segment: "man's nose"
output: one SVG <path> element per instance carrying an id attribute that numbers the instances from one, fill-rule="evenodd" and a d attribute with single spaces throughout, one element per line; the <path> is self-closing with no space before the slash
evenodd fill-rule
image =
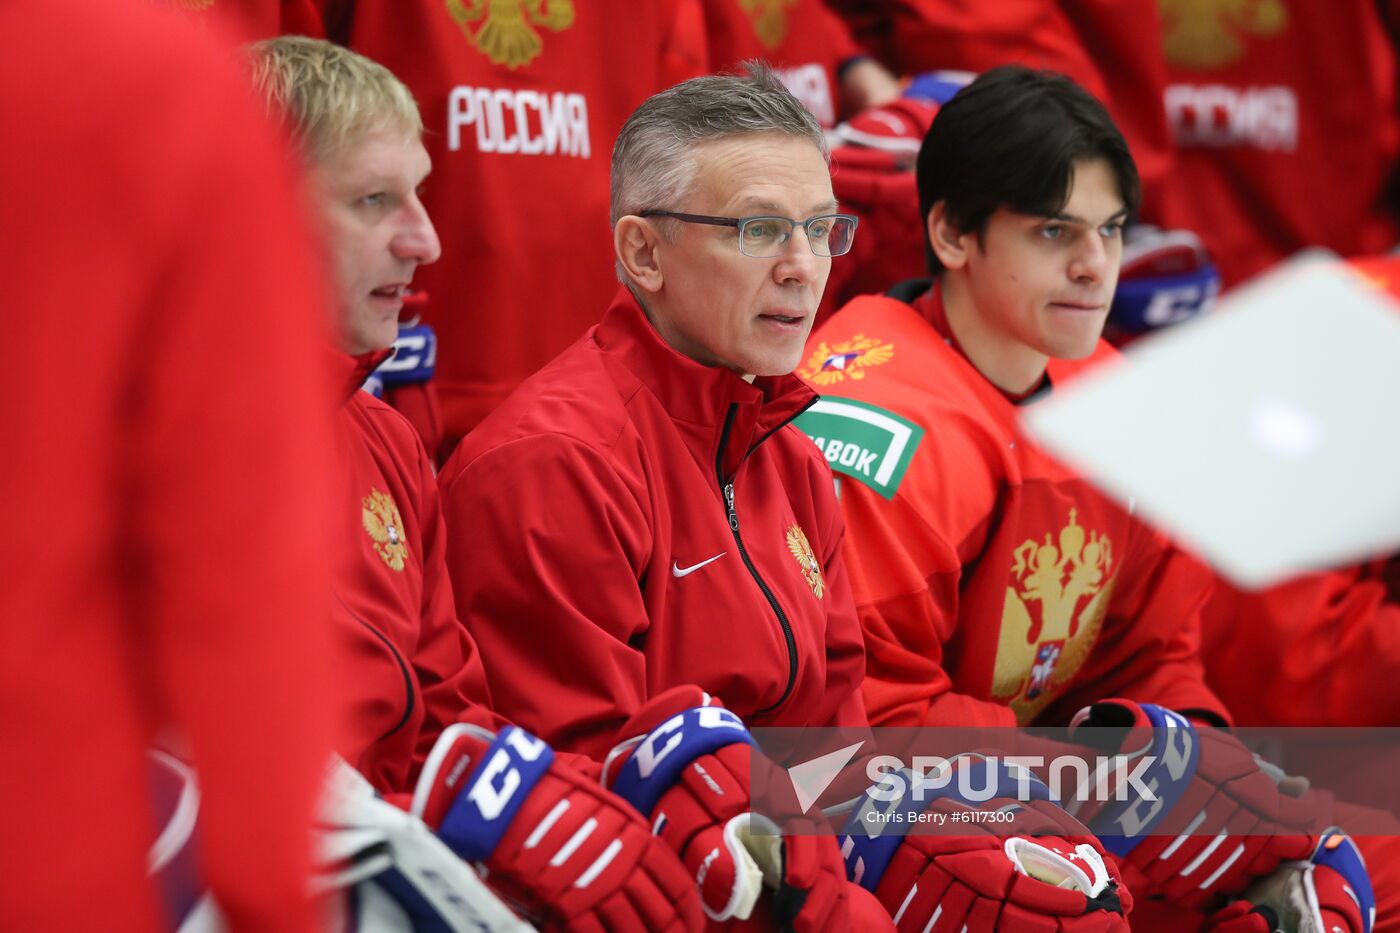
<path id="1" fill-rule="evenodd" d="M 812 246 L 805 229 L 800 225 L 795 225 L 774 267 L 774 275 L 779 284 L 810 284 L 821 274 L 823 266 L 829 264 L 829 258 L 817 256 L 812 250 Z"/>
<path id="2" fill-rule="evenodd" d="M 405 207 L 400 229 L 396 233 L 391 244 L 391 250 L 397 258 L 412 260 L 424 265 L 437 261 L 441 254 L 441 244 L 433 224 L 421 202 L 415 199 Z"/>
<path id="3" fill-rule="evenodd" d="M 1095 232 L 1082 239 L 1071 260 L 1069 275 L 1074 281 L 1090 284 L 1102 281 L 1107 273 L 1110 261 L 1108 245 L 1100 234 Z"/>

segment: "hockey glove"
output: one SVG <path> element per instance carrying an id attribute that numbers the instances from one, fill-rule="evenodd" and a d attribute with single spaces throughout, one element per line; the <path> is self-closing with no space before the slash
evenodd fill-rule
<path id="1" fill-rule="evenodd" d="M 938 105 L 919 99 L 903 98 L 884 105 L 867 109 L 838 125 L 832 133 L 839 144 L 877 150 L 891 155 L 900 168 L 911 169 L 917 156 L 921 143 L 938 111 Z"/>
<path id="2" fill-rule="evenodd" d="M 1162 230 L 1152 225 L 1136 225 L 1126 230 L 1118 284 L 1110 310 L 1109 324 L 1115 332 L 1131 336 L 1177 323 L 1208 310 L 1221 289 L 1220 274 L 1199 238 L 1188 230 Z"/>
<path id="3" fill-rule="evenodd" d="M 880 899 L 900 931 L 1127 931 L 1132 901 L 1114 862 L 1090 832 L 1053 801 L 1044 785 L 1027 772 L 971 755 L 956 758 L 953 769 L 973 772 L 966 785 L 986 790 L 975 800 L 963 796 L 952 782 L 932 787 L 906 771 L 870 788 L 851 811 L 842 847 L 851 879 Z M 938 833 L 902 834 L 918 823 L 946 827 Z M 957 826 L 956 836 L 946 829 Z"/>
<path id="4" fill-rule="evenodd" d="M 1255 883 L 1243 897 L 1210 917 L 1208 930 L 1213 933 L 1370 933 L 1375 923 L 1375 900 L 1364 861 L 1354 843 L 1345 834 L 1327 833 L 1309 861 L 1285 863 L 1271 875 Z"/>
<path id="5" fill-rule="evenodd" d="M 780 927 L 801 932 L 846 928 L 848 913 L 845 875 L 834 837 L 821 825 L 797 826 L 784 822 L 789 834 L 779 836 L 776 825 L 764 815 L 750 812 L 751 769 L 777 768 L 761 755 L 740 719 L 697 688 L 682 686 L 658 695 L 627 722 L 619 735 L 627 737 L 607 756 L 602 780 L 649 819 L 656 834 L 679 855 L 698 886 L 705 914 L 713 921 L 748 920 L 764 888 L 771 892 L 772 917 Z"/>
<path id="6" fill-rule="evenodd" d="M 673 931 L 699 929 L 704 921 L 690 880 L 672 852 L 651 836 L 645 823 L 624 802 L 559 762 L 546 743 L 513 726 L 496 735 L 475 725 L 457 724 L 445 730 L 427 759 L 414 794 L 412 809 L 458 857 L 485 866 L 488 884 L 543 929 L 579 931 Z"/>
<path id="7" fill-rule="evenodd" d="M 1218 894 L 1239 894 L 1254 880 L 1273 873 L 1283 861 L 1306 859 L 1319 842 L 1316 827 L 1324 826 L 1329 800 L 1255 756 L 1224 728 L 1197 728 L 1183 716 L 1161 707 L 1114 698 L 1081 710 L 1072 721 L 1071 736 L 1076 741 L 1125 758 L 1130 766 L 1143 755 L 1152 758 L 1150 766 L 1130 771 L 1138 780 L 1120 788 L 1121 769 L 1105 770 L 1092 779 L 1099 785 L 1087 803 L 1076 800 L 1068 806 L 1123 863 L 1126 878 L 1137 894 L 1159 894 L 1190 908 L 1206 907 Z M 1157 799 L 1150 800 L 1138 788 L 1149 789 Z"/>

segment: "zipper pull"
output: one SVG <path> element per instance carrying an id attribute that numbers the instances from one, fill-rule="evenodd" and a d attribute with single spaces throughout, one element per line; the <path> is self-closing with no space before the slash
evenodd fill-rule
<path id="1" fill-rule="evenodd" d="M 735 507 L 734 500 L 734 486 L 732 482 L 724 486 L 724 494 L 726 505 L 729 524 L 732 531 L 737 532 L 739 529 L 739 521 Z"/>

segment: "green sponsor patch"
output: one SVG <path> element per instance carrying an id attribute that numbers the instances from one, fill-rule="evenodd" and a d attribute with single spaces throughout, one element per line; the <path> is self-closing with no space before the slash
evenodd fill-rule
<path id="1" fill-rule="evenodd" d="M 823 453 L 834 471 L 851 477 L 870 487 L 887 499 L 892 499 L 924 434 L 922 427 L 880 407 L 845 399 L 823 397 L 796 419 L 795 424 L 803 430 Z"/>

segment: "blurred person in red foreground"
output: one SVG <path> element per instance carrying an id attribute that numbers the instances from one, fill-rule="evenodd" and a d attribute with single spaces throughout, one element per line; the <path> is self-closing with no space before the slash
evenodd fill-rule
<path id="1" fill-rule="evenodd" d="M 9 852 L 0 881 L 0 925 L 20 931 L 151 931 L 162 914 L 145 873 L 153 836 L 144 750 L 159 736 L 191 755 L 202 777 L 204 873 L 234 930 L 305 932 L 315 928 L 308 892 L 313 804 L 331 742 L 326 693 L 326 503 L 321 493 L 331 461 L 328 377 L 316 360 L 287 350 L 321 345 L 328 318 L 319 257 L 311 243 L 289 159 L 253 103 L 231 53 L 179 20 L 135 4 L 18 0 L 0 6 L 0 28 L 13 43 L 0 66 L 0 115 L 17 139 L 0 153 L 7 189 L 0 239 L 11 281 L 4 312 L 10 358 L 0 490 L 12 527 L 0 547 L 0 705 L 5 711 L 0 789 Z"/>
<path id="2" fill-rule="evenodd" d="M 833 128 L 837 122 L 869 107 L 888 103 L 899 96 L 898 78 L 856 44 L 844 22 L 820 0 L 791 0 L 785 3 L 756 4 L 745 0 L 704 0 L 706 33 L 711 70 L 718 72 L 730 71 L 746 60 L 760 59 L 769 64 L 786 87 L 809 109 L 825 129 Z"/>
<path id="3" fill-rule="evenodd" d="M 157 7 L 188 14 L 189 19 L 200 26 L 221 33 L 230 41 L 243 42 L 266 38 L 282 33 L 305 34 L 319 34 L 322 30 L 320 13 L 313 0 L 144 0 Z"/>
<path id="4" fill-rule="evenodd" d="M 534 923 L 549 929 L 605 929 L 619 933 L 698 927 L 700 906 L 681 864 L 628 805 L 602 788 L 590 763 L 570 760 L 493 714 L 477 649 L 458 620 L 445 565 L 445 533 L 432 466 L 411 426 L 398 412 L 359 388 L 366 374 L 386 357 L 397 333 L 399 308 L 419 268 L 437 261 L 441 245 L 419 195 L 431 170 L 419 111 L 408 90 L 384 67 L 327 40 L 284 36 L 253 46 L 254 79 L 274 111 L 283 115 L 306 163 L 315 205 L 334 266 L 339 332 L 336 350 L 325 349 L 339 377 L 336 525 L 343 546 L 333 578 L 335 632 L 352 646 L 338 680 L 352 717 L 341 753 L 385 798 L 420 816 L 458 858 L 485 866 L 488 883 Z"/>

